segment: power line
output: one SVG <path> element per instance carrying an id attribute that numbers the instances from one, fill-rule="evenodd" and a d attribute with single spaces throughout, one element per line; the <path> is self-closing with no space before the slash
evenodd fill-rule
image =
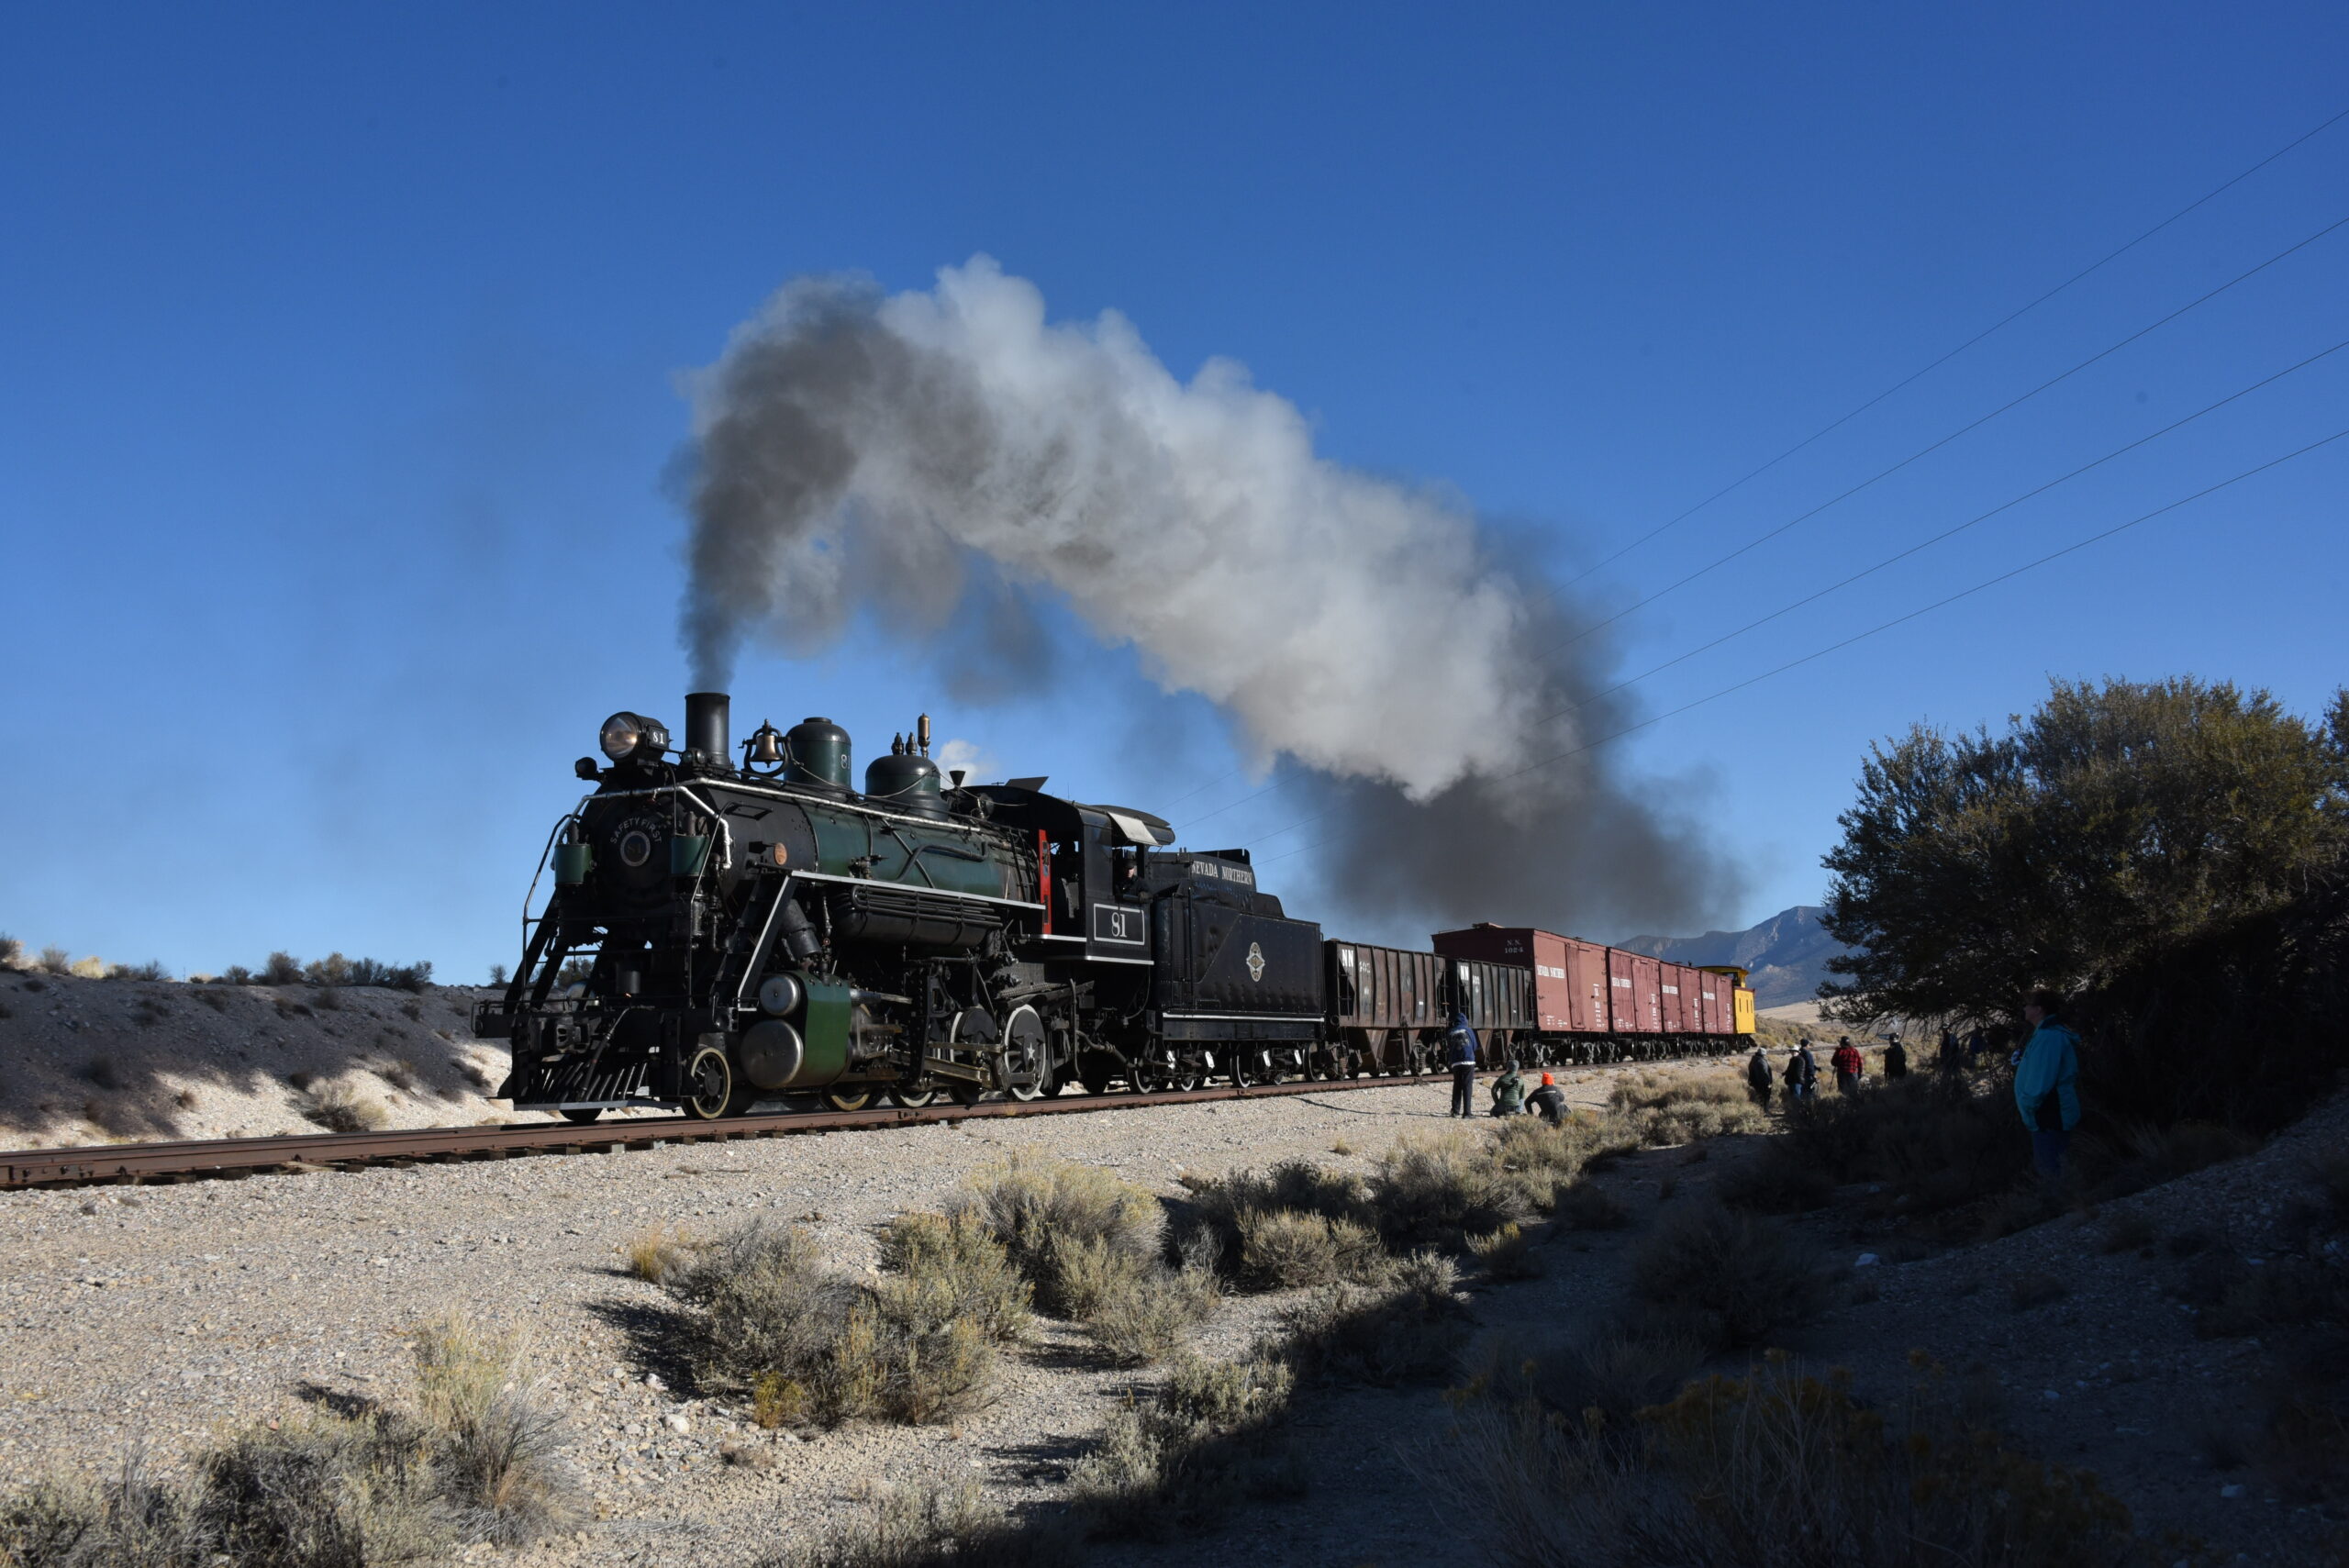
<path id="1" fill-rule="evenodd" d="M 1910 465 L 2232 289 L 2349 223 L 2343 216 L 2237 276 L 2076 363 L 2054 376 L 1832 497 L 1768 530 L 1738 548 L 1553 645 L 1553 651 L 1574 644 L 1700 578 Z"/>
<path id="2" fill-rule="evenodd" d="M 2065 484 L 2336 353 L 2349 347 L 2349 339 L 2343 339 L 2263 379 L 1976 516 L 1918 542 L 1741 627 L 1535 721 L 1542 724 L 1557 719 L 1715 648 L 1900 562 Z"/>
<path id="3" fill-rule="evenodd" d="M 1570 585 L 1606 567 L 1802 450 L 2069 288 L 2349 116 L 2345 108 L 2259 161 L 2140 234 L 1806 438 L 1566 581 Z"/>
<path id="4" fill-rule="evenodd" d="M 1561 762 L 1811 662 L 2116 536 L 2136 527 L 2349 437 L 2349 428 L 2344 428 L 2232 476 L 1857 633 L 1675 707 L 1488 781 L 1502 783 Z M 1334 836 L 1266 859 L 1265 864 L 1334 841 Z M 1329 813 L 1325 810 L 1291 825 L 1292 828 Z"/>

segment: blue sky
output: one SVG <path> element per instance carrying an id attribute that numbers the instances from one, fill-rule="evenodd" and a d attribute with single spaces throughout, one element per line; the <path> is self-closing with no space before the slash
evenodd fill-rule
<path id="1" fill-rule="evenodd" d="M 1527 573 L 1573 577 L 2348 106 L 2349 14 L 2337 6 L 1623 6 L 1586 7 L 17 7 L 0 30 L 0 666 L 16 698 L 18 757 L 1 780 L 0 927 L 31 941 L 202 971 L 284 948 L 430 959 L 459 978 L 510 955 L 529 866 L 605 713 L 630 706 L 681 721 L 679 515 L 663 479 L 687 427 L 677 380 L 793 274 L 857 269 L 898 290 L 982 252 L 1039 284 L 1055 317 L 1122 311 L 1178 375 L 1226 355 L 1309 413 L 1330 458 L 1452 491 L 1509 532 Z M 1625 762 L 1682 793 L 1748 872 L 1732 925 L 1820 895 L 1819 866 L 1867 742 L 1920 719 L 1967 727 L 2029 707 L 2051 674 L 2232 677 L 2313 712 L 2342 679 L 2345 440 L 1999 587 L 1628 738 Z M 1642 670 L 2349 337 L 2345 228 L 1614 628 L 1624 672 Z M 2349 214 L 2349 122 L 2343 122 L 1882 405 L 1574 586 L 1622 606 L 1833 495 Z M 1190 820 L 1250 793 L 1208 708 L 1159 695 L 1125 654 L 1062 647 L 1082 673 L 1049 696 L 948 712 L 929 668 L 876 627 L 815 661 L 753 655 L 734 683 L 739 722 L 837 717 L 868 756 L 924 706 L 1008 769 Z M 1675 707 L 2349 426 L 2348 350 L 1931 550 L 1637 686 L 1651 713 Z M 1275 791 L 1186 836 L 1294 849 L 1309 803 Z M 1311 851 L 1279 862 L 1293 903 L 1314 909 Z"/>

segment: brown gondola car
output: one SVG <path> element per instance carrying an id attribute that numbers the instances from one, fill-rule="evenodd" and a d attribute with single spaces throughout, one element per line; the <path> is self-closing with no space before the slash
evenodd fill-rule
<path id="1" fill-rule="evenodd" d="M 1533 1039 L 1520 1041 L 1517 1056 L 1544 1062 L 1608 1061 L 1732 1050 L 1753 1030 L 1752 994 L 1742 987 L 1742 973 L 1728 966 L 1711 969 L 1679 964 L 1542 930 L 1480 923 L 1466 929 L 1437 933 L 1431 944 L 1446 958 L 1519 966 L 1530 973 L 1535 1023 Z"/>

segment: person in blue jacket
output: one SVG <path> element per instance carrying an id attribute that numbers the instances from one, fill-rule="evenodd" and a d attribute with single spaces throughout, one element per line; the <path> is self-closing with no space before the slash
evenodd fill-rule
<path id="1" fill-rule="evenodd" d="M 2015 1096 L 2021 1115 L 2032 1136 L 2034 1164 L 2043 1176 L 2052 1181 L 2060 1175 L 2068 1136 L 2079 1121 L 2077 1035 L 2056 1017 L 2063 1002 L 2059 994 L 2049 990 L 2033 991 L 2022 1012 L 2033 1031 L 2021 1053 L 2015 1071 Z"/>
<path id="2" fill-rule="evenodd" d="M 1478 1057 L 1479 1042 L 1464 1012 L 1454 1012 L 1445 1040 L 1446 1057 L 1454 1079 L 1451 1115 L 1464 1118 L 1473 1117 L 1475 1072 Z"/>

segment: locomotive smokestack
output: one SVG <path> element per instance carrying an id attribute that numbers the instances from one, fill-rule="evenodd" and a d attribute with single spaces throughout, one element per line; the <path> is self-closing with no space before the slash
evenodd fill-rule
<path id="1" fill-rule="evenodd" d="M 700 762 L 723 767 L 729 762 L 729 695 L 720 692 L 702 692 L 687 694 L 685 732 L 685 747 L 689 754 L 698 753 Z"/>

